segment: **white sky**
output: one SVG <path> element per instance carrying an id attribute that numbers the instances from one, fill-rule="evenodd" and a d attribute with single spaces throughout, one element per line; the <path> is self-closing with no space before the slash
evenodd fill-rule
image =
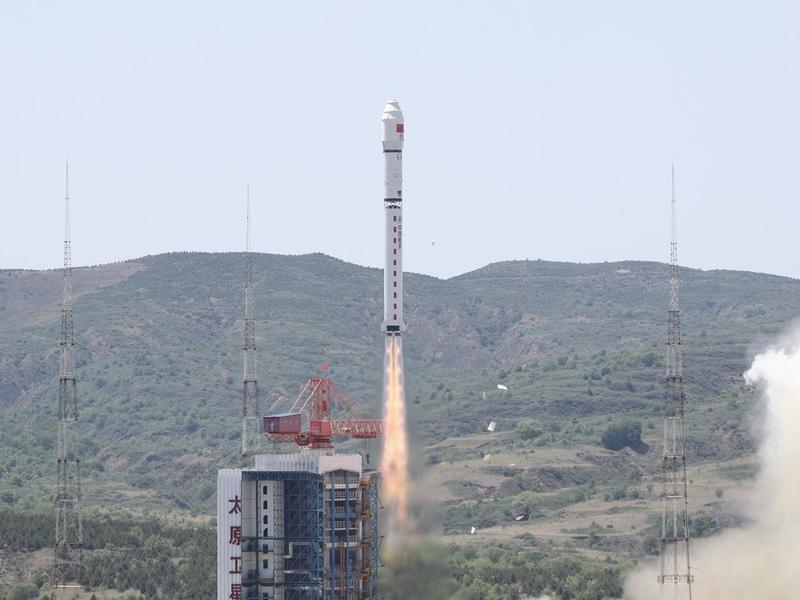
<path id="1" fill-rule="evenodd" d="M 372 1 L 266 2 L 51 2 L 0 3 L 0 267 L 55 267 L 61 260 L 64 158 L 69 151 L 72 178 L 74 263 L 93 264 L 175 250 L 239 250 L 244 244 L 244 190 L 247 179 L 252 185 L 255 250 L 282 253 L 321 251 L 360 264 L 379 266 L 382 260 L 382 163 L 378 121 L 386 98 L 398 96 L 406 116 L 405 175 L 405 261 L 407 270 L 449 277 L 500 259 L 531 258 L 577 261 L 668 258 L 669 163 L 677 163 L 682 263 L 703 268 L 736 268 L 800 276 L 796 239 L 800 210 L 800 2 L 675 1 L 377 2 Z"/>

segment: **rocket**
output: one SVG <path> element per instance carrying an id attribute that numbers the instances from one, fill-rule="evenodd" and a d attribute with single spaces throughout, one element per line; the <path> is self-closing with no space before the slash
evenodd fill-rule
<path id="1" fill-rule="evenodd" d="M 382 329 L 388 336 L 398 335 L 407 329 L 403 317 L 402 227 L 402 152 L 404 140 L 404 118 L 397 99 L 389 99 L 382 115 L 382 138 L 385 172 L 384 180 L 385 188 L 384 200 L 385 216 L 385 258 L 384 281 L 384 317 Z"/>
<path id="2" fill-rule="evenodd" d="M 385 245 L 384 292 L 384 316 L 382 330 L 385 334 L 384 373 L 384 412 L 385 430 L 381 463 L 383 497 L 389 510 L 389 536 L 405 531 L 407 521 L 408 493 L 408 439 L 405 420 L 405 409 L 402 334 L 406 327 L 403 316 L 402 213 L 402 152 L 404 141 L 404 119 L 397 100 L 391 98 L 385 106 L 382 118 L 382 138 L 385 172 L 384 181 Z"/>

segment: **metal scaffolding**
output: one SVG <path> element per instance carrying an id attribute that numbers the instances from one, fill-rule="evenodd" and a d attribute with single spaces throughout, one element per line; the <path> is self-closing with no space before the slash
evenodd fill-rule
<path id="1" fill-rule="evenodd" d="M 685 435 L 685 396 L 683 387 L 682 368 L 679 291 L 679 273 L 677 249 L 677 239 L 675 177 L 673 165 L 672 174 L 670 292 L 668 315 L 668 326 L 664 428 L 662 468 L 662 511 L 660 549 L 660 574 L 658 578 L 661 600 L 691 600 L 693 577 L 691 570 Z"/>
<path id="2" fill-rule="evenodd" d="M 325 532 L 324 537 L 326 554 L 324 584 L 324 600 L 374 600 L 377 596 L 377 576 L 380 539 L 378 531 L 378 515 L 379 505 L 378 492 L 379 476 L 375 471 L 360 477 L 357 473 L 345 470 L 338 470 L 326 474 L 325 497 Z"/>
<path id="3" fill-rule="evenodd" d="M 247 600 L 263 600 L 268 590 L 275 590 L 274 597 L 289 600 L 322 600 L 323 562 L 322 546 L 323 538 L 323 475 L 306 472 L 278 472 L 244 471 L 242 477 L 246 480 L 277 482 L 273 499 L 276 504 L 275 517 L 271 536 L 251 536 L 242 538 L 242 549 L 243 563 L 255 564 L 256 568 L 242 574 L 242 587 Z M 259 555 L 271 546 L 274 548 L 275 572 L 274 577 L 267 579 L 260 577 Z M 257 489 L 256 506 L 261 501 Z M 251 555 L 254 559 L 245 561 L 246 555 Z"/>
<path id="4" fill-rule="evenodd" d="M 284 585 L 286 589 L 285 600 L 309 600 L 322 598 L 321 589 L 323 570 L 323 559 L 321 547 L 323 536 L 323 476 L 304 474 L 297 474 L 305 477 L 291 478 L 284 481 L 284 544 L 295 543 L 294 551 L 285 555 L 284 572 Z"/>
<path id="5" fill-rule="evenodd" d="M 255 321 L 253 310 L 253 259 L 251 249 L 250 199 L 249 184 L 247 190 L 246 229 L 246 254 L 244 334 L 243 357 L 243 392 L 241 457 L 248 457 L 254 453 L 259 435 L 258 430 L 258 392 L 256 352 Z"/>
<path id="6" fill-rule="evenodd" d="M 81 488 L 78 425 L 79 417 L 76 378 L 74 370 L 74 333 L 73 312 L 70 219 L 69 168 L 67 162 L 65 184 L 65 223 L 63 285 L 63 294 L 61 316 L 60 361 L 58 398 L 57 457 L 57 486 L 55 496 L 56 519 L 55 524 L 54 562 L 52 577 L 53 587 L 58 593 L 81 587 L 77 584 L 83 576 L 83 527 L 81 511 Z"/>
<path id="7" fill-rule="evenodd" d="M 366 529 L 363 533 L 365 544 L 363 571 L 366 575 L 364 600 L 376 600 L 378 596 L 378 572 L 381 541 L 378 518 L 380 507 L 379 489 L 381 478 L 379 472 L 372 472 L 368 477 L 367 498 L 363 501 L 368 510 L 368 517 L 366 525 Z"/>
<path id="8" fill-rule="evenodd" d="M 285 535 L 283 511 L 274 511 L 273 526 L 274 533 L 277 541 L 275 545 L 274 560 L 274 573 L 275 581 L 284 581 L 284 565 L 286 549 L 284 539 Z M 275 505 L 280 507 L 285 506 L 284 487 L 283 481 L 277 481 L 275 485 L 273 500 Z M 285 600 L 285 589 L 281 586 L 277 586 L 274 592 L 275 600 Z"/>

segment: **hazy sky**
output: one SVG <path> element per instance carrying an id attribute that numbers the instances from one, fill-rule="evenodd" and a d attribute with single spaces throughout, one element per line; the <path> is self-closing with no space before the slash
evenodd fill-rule
<path id="1" fill-rule="evenodd" d="M 799 276 L 800 167 L 800 3 L 794 1 L 542 2 L 326 2 L 2 2 L 0 10 L 0 267 L 55 267 L 61 260 L 64 155 L 71 156 L 74 263 L 93 264 L 176 250 L 238 251 L 244 243 L 244 188 L 248 178 L 252 189 L 255 250 L 280 253 L 324 252 L 360 264 L 379 266 L 382 260 L 382 164 L 378 121 L 386 98 L 396 95 L 406 114 L 405 179 L 406 269 L 448 277 L 502 259 L 535 258 L 576 261 L 667 258 L 668 254 L 669 175 L 672 158 L 677 163 L 682 263 L 695 267 L 745 269 Z"/>

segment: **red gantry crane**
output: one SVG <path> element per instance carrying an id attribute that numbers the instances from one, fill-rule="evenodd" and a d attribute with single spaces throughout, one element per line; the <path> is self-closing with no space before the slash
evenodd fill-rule
<path id="1" fill-rule="evenodd" d="M 291 443 L 310 448 L 332 448 L 332 437 L 343 436 L 360 439 L 372 439 L 384 433 L 384 420 L 363 418 L 358 415 L 356 405 L 345 393 L 338 389 L 330 377 L 315 376 L 310 378 L 288 412 L 265 416 L 263 420 L 264 434 L 274 443 Z M 335 405 L 338 413 L 344 413 L 346 418 L 333 418 L 331 412 Z"/>

